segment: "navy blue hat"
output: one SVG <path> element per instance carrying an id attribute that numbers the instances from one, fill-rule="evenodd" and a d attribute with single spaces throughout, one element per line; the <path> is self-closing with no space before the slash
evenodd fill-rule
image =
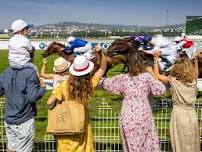
<path id="1" fill-rule="evenodd" d="M 152 40 L 152 36 L 148 35 L 144 36 L 144 41 L 147 42 L 148 42 Z"/>

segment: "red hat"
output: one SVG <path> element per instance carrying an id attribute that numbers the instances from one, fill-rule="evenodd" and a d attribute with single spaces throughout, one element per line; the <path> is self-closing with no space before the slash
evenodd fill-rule
<path id="1" fill-rule="evenodd" d="M 185 42 L 185 44 L 181 47 L 185 48 L 189 48 L 193 46 L 193 41 L 187 40 L 185 39 L 181 40 Z"/>

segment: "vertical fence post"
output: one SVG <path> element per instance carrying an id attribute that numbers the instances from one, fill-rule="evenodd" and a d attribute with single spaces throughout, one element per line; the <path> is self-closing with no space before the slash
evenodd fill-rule
<path id="1" fill-rule="evenodd" d="M 7 149 L 6 134 L 4 124 L 4 112 L 6 99 L 4 98 L 0 98 L 0 151 L 6 152 L 7 150 Z"/>

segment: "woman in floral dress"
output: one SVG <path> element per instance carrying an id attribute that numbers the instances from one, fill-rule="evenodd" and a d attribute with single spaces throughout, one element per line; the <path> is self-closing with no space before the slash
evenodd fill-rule
<path id="1" fill-rule="evenodd" d="M 123 138 L 123 142 L 124 152 L 159 152 L 159 143 L 154 121 L 151 108 L 149 102 L 148 98 L 150 94 L 156 95 L 160 95 L 164 94 L 165 90 L 165 86 L 159 81 L 155 80 L 152 68 L 148 67 L 146 72 L 144 62 L 144 55 L 142 52 L 135 50 L 131 50 L 128 54 L 126 58 L 126 65 L 128 69 L 128 74 L 121 74 L 111 78 L 107 78 L 103 80 L 102 84 L 104 89 L 110 92 L 117 94 L 121 94 L 123 97 L 122 107 L 120 115 L 120 125 L 121 133 Z"/>

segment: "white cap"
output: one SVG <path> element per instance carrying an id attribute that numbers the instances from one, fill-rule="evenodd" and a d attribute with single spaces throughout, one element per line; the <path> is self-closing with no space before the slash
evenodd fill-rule
<path id="1" fill-rule="evenodd" d="M 76 38 L 72 36 L 71 36 L 67 38 L 67 42 L 71 42 L 75 40 Z"/>
<path id="2" fill-rule="evenodd" d="M 12 23 L 11 28 L 13 31 L 13 33 L 15 33 L 22 30 L 26 27 L 30 28 L 29 27 L 32 25 L 29 25 L 24 21 L 20 19 L 19 19 L 17 20 L 16 20 Z"/>

